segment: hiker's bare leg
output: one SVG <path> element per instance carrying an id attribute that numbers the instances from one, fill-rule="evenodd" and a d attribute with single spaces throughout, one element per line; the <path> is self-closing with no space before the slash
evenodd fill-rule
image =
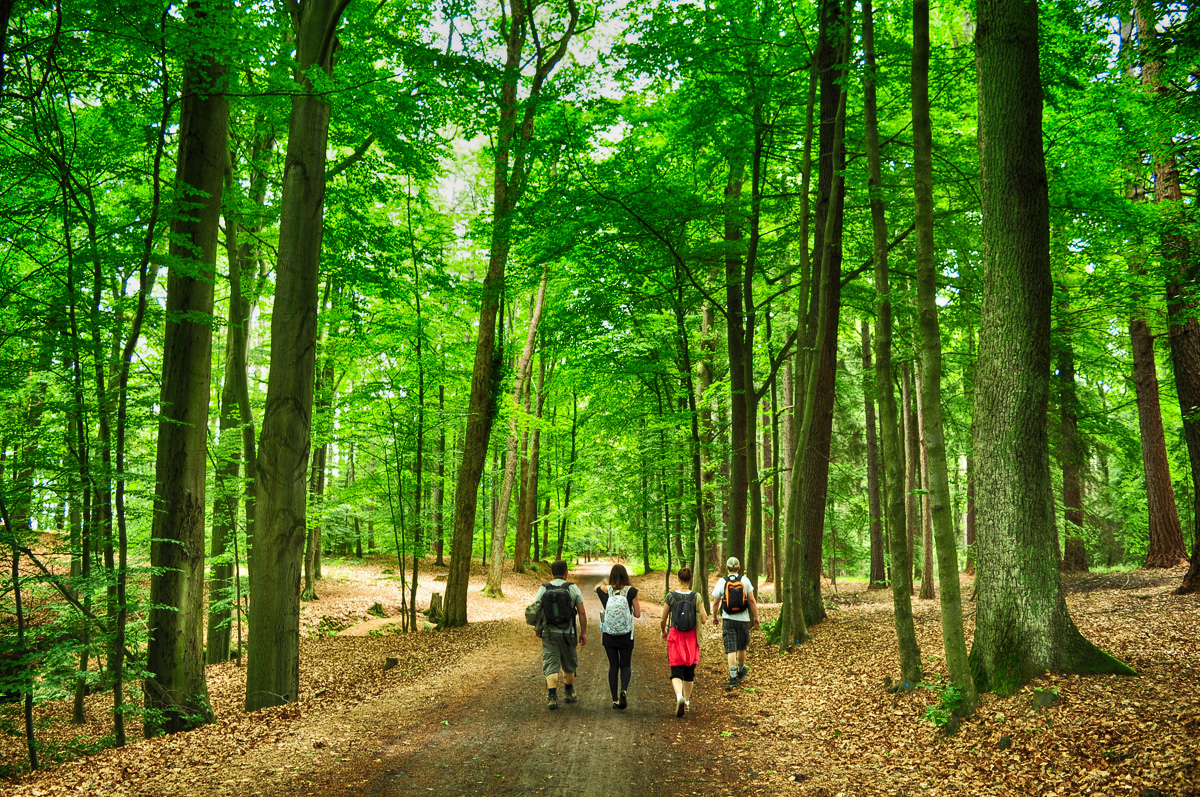
<path id="1" fill-rule="evenodd" d="M 745 665 L 747 651 L 745 650 L 739 650 L 736 655 L 737 665 Z"/>
<path id="2" fill-rule="evenodd" d="M 733 668 L 745 660 L 745 651 L 739 651 L 739 652 L 727 654 L 727 661 L 728 667 Z"/>
<path id="3" fill-rule="evenodd" d="M 684 682 L 679 678 L 672 678 L 671 681 L 673 688 L 677 698 L 686 694 L 686 687 Z"/>
<path id="4" fill-rule="evenodd" d="M 572 686 L 575 678 L 575 673 L 563 673 L 563 683 L 567 686 Z"/>
<path id="5" fill-rule="evenodd" d="M 690 698 L 694 684 L 692 681 L 684 681 L 682 684 L 682 694 L 685 701 L 690 703 Z"/>
<path id="6" fill-rule="evenodd" d="M 558 674 L 556 673 L 545 677 L 548 689 L 557 689 Z"/>

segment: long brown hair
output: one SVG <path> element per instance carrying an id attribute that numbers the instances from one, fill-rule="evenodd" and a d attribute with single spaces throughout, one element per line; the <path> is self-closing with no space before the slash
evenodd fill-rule
<path id="1" fill-rule="evenodd" d="M 620 589 L 631 585 L 628 573 L 625 567 L 620 564 L 615 564 L 610 572 L 609 579 L 610 586 L 614 589 Z"/>
<path id="2" fill-rule="evenodd" d="M 691 584 L 693 578 L 691 569 L 685 566 L 679 569 L 677 576 L 680 582 L 687 585 Z"/>

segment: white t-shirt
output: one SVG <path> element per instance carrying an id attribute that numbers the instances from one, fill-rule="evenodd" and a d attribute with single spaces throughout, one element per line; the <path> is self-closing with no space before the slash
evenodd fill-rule
<path id="1" fill-rule="evenodd" d="M 728 619 L 738 621 L 750 622 L 751 620 L 749 609 L 749 598 L 754 592 L 753 586 L 749 580 L 743 575 L 740 580 L 747 597 L 747 608 L 741 612 L 731 613 L 726 612 L 724 606 L 721 607 L 721 615 L 723 619 Z M 723 599 L 728 576 L 722 576 L 715 584 L 711 597 L 715 599 Z"/>

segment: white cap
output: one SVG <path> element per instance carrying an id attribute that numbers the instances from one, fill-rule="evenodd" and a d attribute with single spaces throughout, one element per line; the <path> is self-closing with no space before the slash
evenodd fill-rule
<path id="1" fill-rule="evenodd" d="M 740 569 L 740 561 L 735 557 L 729 557 L 726 563 L 727 569 L 731 570 L 735 570 Z"/>

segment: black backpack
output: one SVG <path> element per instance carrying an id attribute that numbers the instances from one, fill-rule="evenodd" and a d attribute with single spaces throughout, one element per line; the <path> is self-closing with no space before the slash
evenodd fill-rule
<path id="1" fill-rule="evenodd" d="M 569 590 L 570 584 L 556 585 L 548 583 L 543 585 L 545 589 L 541 602 L 543 615 L 547 624 L 556 628 L 566 629 L 574 627 L 574 622 L 577 612 Z"/>
<path id="2" fill-rule="evenodd" d="M 695 593 L 690 591 L 686 596 L 676 593 L 672 608 L 671 619 L 672 627 L 681 632 L 693 631 L 696 627 L 696 609 L 692 597 Z"/>
<path id="3" fill-rule="evenodd" d="M 725 576 L 726 581 L 723 600 L 726 612 L 730 614 L 744 612 L 748 607 L 744 585 L 742 584 L 740 575 Z"/>

